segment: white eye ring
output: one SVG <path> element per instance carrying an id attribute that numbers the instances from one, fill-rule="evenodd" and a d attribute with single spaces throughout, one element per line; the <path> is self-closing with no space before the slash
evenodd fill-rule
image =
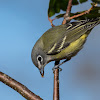
<path id="1" fill-rule="evenodd" d="M 40 55 L 37 56 L 37 61 L 42 62 L 43 60 L 42 56 Z"/>

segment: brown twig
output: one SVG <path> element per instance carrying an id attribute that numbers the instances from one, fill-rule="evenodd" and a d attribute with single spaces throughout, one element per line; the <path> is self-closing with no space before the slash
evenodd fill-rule
<path id="1" fill-rule="evenodd" d="M 90 12 L 88 11 L 86 11 L 80 14 L 76 15 L 75 15 L 71 17 L 69 17 L 69 20 L 79 17 L 88 13 Z"/>
<path id="2" fill-rule="evenodd" d="M 64 15 L 64 20 L 63 20 L 62 24 L 65 24 L 66 23 L 66 21 L 69 21 L 75 18 L 82 16 L 82 15 L 88 14 L 93 8 L 97 6 L 97 4 L 94 3 L 90 9 L 85 11 L 86 11 L 80 14 L 77 15 L 74 15 L 75 16 L 69 17 L 69 15 L 68 14 L 70 14 L 69 11 L 72 11 L 70 10 L 70 7 L 67 8 L 66 14 Z M 69 1 L 69 4 L 70 4 L 71 0 Z M 67 14 L 68 13 L 68 14 Z"/>
<path id="3" fill-rule="evenodd" d="M 51 24 L 52 27 L 56 26 L 54 25 L 53 24 L 53 20 L 57 19 L 56 18 L 52 19 L 50 19 L 48 15 L 48 19 Z"/>
<path id="4" fill-rule="evenodd" d="M 67 8 L 65 16 L 64 14 L 64 19 L 62 23 L 63 24 L 64 24 L 68 21 L 71 21 L 69 20 L 68 20 L 70 16 L 71 9 L 72 5 L 72 0 L 69 0 L 69 2 Z"/>
<path id="5" fill-rule="evenodd" d="M 12 88 L 19 93 L 25 98 L 28 100 L 44 100 L 42 99 L 38 96 L 36 95 L 32 92 L 26 87 L 20 83 L 13 79 L 7 75 L 1 72 L 0 73 L 0 81 Z"/>
<path id="6" fill-rule="evenodd" d="M 97 6 L 97 4 L 95 4 L 88 10 L 87 10 L 84 12 L 80 14 L 72 16 L 71 18 L 70 16 L 68 20 L 70 20 L 81 16 L 89 13 L 93 8 Z"/>
<path id="7" fill-rule="evenodd" d="M 55 69 L 54 74 L 54 87 L 53 96 L 53 100 L 59 100 L 59 69 Z M 55 66 L 59 64 L 59 61 L 55 61 Z"/>
<path id="8" fill-rule="evenodd" d="M 71 9 L 72 5 L 72 0 L 69 0 L 68 6 L 66 12 L 66 16 L 70 16 Z"/>

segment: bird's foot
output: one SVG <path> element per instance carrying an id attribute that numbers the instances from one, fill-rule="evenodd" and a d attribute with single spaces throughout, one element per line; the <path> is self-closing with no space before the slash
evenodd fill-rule
<path id="1" fill-rule="evenodd" d="M 52 69 L 54 74 L 55 69 L 59 69 L 59 71 L 62 71 L 62 68 L 59 67 L 59 63 L 58 65 L 55 65 Z"/>
<path id="2" fill-rule="evenodd" d="M 55 69 L 59 69 L 59 71 L 63 71 L 62 70 L 59 66 L 63 64 L 71 59 L 71 57 L 68 58 L 61 63 L 59 65 L 59 60 L 58 62 L 54 62 L 56 63 L 54 67 L 52 69 L 54 74 Z"/>

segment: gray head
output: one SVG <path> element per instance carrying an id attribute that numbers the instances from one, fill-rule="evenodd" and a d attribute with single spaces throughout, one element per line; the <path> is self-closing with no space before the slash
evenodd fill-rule
<path id="1" fill-rule="evenodd" d="M 48 62 L 48 58 L 46 57 L 48 57 L 43 51 L 41 47 L 42 46 L 41 42 L 38 41 L 35 45 L 32 50 L 31 57 L 34 64 L 39 70 L 42 77 L 44 76 L 44 68 L 45 66 Z"/>

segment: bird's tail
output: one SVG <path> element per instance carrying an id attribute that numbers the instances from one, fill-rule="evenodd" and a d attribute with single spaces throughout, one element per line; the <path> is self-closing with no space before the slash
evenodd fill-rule
<path id="1" fill-rule="evenodd" d="M 100 17 L 95 18 L 90 20 L 92 22 L 98 22 L 96 23 L 100 24 Z"/>
<path id="2" fill-rule="evenodd" d="M 92 19 L 87 20 L 86 24 L 86 28 L 87 27 L 91 29 L 95 27 L 96 25 L 100 24 L 100 17 L 96 17 L 98 18 Z"/>

